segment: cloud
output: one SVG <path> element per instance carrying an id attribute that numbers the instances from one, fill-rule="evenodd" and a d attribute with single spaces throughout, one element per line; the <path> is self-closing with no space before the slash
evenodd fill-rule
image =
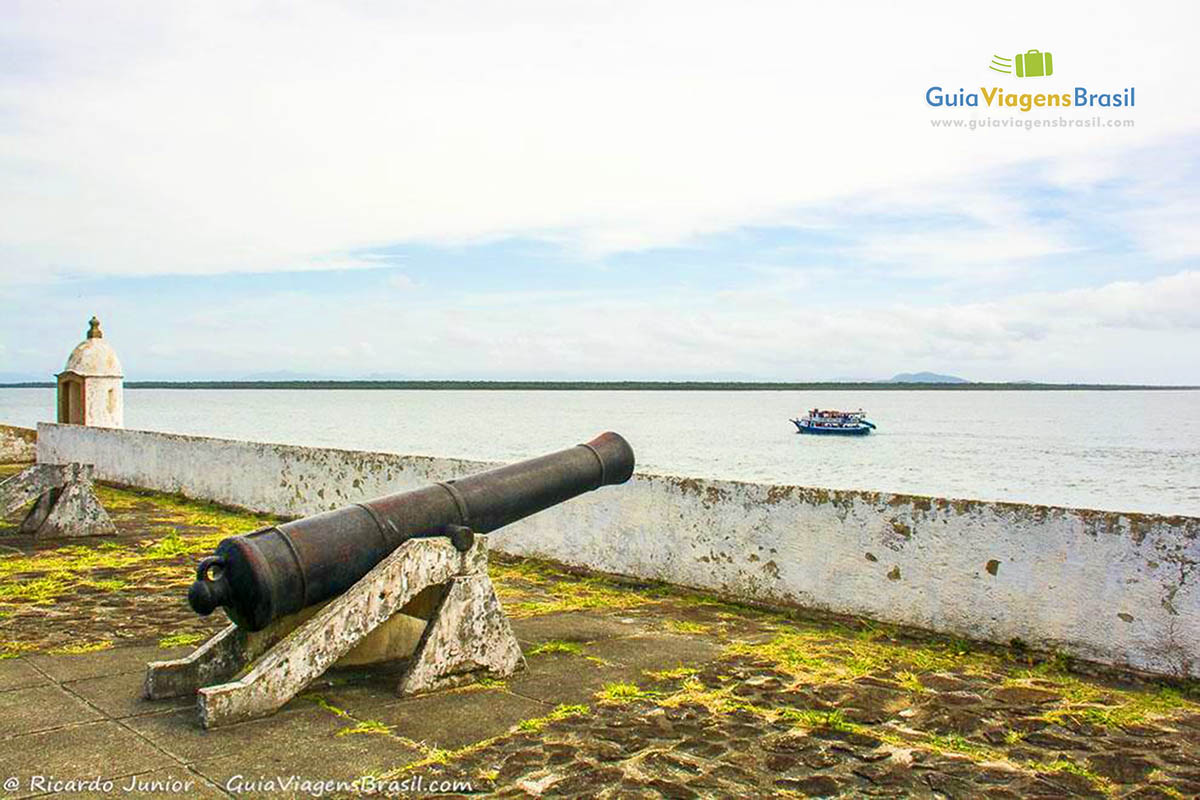
<path id="1" fill-rule="evenodd" d="M 0 275 L 201 274 L 371 266 L 371 258 L 342 262 L 343 255 L 388 243 L 484 241 L 516 236 L 562 241 L 593 255 L 679 243 L 712 232 L 774 222 L 796 210 L 882 191 L 911 194 L 917 187 L 1018 163 L 1110 148 L 1120 152 L 1193 131 L 1200 98 L 1181 88 L 1196 82 L 1198 67 L 1188 48 L 1198 12 L 1191 2 L 1156 8 L 1154 14 L 1119 2 L 1068 8 L 1030 3 L 980 21 L 953 2 L 912 9 L 882 3 L 869 7 L 762 2 L 736 4 L 531 2 L 424 6 L 317 2 L 248 5 L 105 3 L 6 5 L 0 85 Z M 1118 89 L 1135 81 L 1143 99 L 1134 129 L 1055 132 L 930 130 L 925 87 L 993 81 L 985 65 L 995 47 L 1026 48 L 1031 22 L 1054 49 L 1063 83 Z M 1194 241 L 1149 220 L 1142 229 L 1168 253 L 1194 252 Z M 1036 235 L 1017 257 L 1040 244 Z"/>
<path id="2" fill-rule="evenodd" d="M 1200 329 L 1200 272 L 1192 271 L 1163 277 L 1144 283 L 1122 281 L 1091 289 L 1078 290 L 1035 298 L 1033 304 L 1034 311 L 1052 319 L 1075 319 L 1084 324 L 1096 324 L 1116 329 L 1182 331 Z"/>
<path id="3" fill-rule="evenodd" d="M 805 301 L 813 283 L 779 284 L 777 272 L 765 272 L 739 292 L 716 293 L 682 285 L 652 296 L 606 291 L 514 296 L 481 292 L 466 306 L 456 291 L 380 292 L 370 284 L 332 292 L 233 293 L 218 307 L 192 302 L 185 286 L 149 305 L 133 297 L 115 299 L 105 318 L 105 331 L 132 378 L 233 377 L 280 371 L 348 378 L 382 374 L 415 378 L 590 379 L 734 378 L 739 379 L 828 379 L 841 376 L 886 377 L 896 372 L 928 369 L 980 380 L 1031 380 L 1193 384 L 1200 381 L 1200 269 L 1138 281 L 1118 281 L 1094 288 L 1022 293 L 982 302 L 890 302 L 829 304 Z M 30 321 L 23 344 L 0 369 L 51 373 L 75 343 L 59 323 Z M 74 299 L 52 299 L 45 305 L 51 321 L 69 311 L 82 321 L 85 311 Z M 280 320 L 305 320 L 301 331 Z"/>
<path id="4" fill-rule="evenodd" d="M 395 273 L 388 278 L 387 282 L 390 287 L 401 290 L 408 290 L 412 289 L 416 286 L 416 282 L 412 278 L 405 274 L 401 273 Z"/>
<path id="5" fill-rule="evenodd" d="M 1013 225 L 1005 225 L 973 230 L 932 230 L 893 232 L 885 236 L 862 237 L 857 245 L 847 249 L 849 255 L 869 264 L 887 264 L 910 276 L 954 278 L 973 281 L 1007 278 L 1020 273 L 1026 261 L 1067 253 L 1074 249 L 1061 236 Z"/>
<path id="6" fill-rule="evenodd" d="M 382 373 L 420 377 L 663 377 L 822 378 L 932 369 L 982 378 L 1200 383 L 1197 280 L 1200 255 L 1200 95 L 1182 90 L 1200 77 L 1189 46 L 1198 6 L 1181 2 L 1152 13 L 1117 2 L 1073 8 L 1030 3 L 981 20 L 958 4 L 815 7 L 763 0 L 725 7 L 681 2 L 388 5 L 302 1 L 232 7 L 204 3 L 8 4 L 0 42 L 0 280 L 8 305 L 38 312 L 0 319 L 0 368 L 47 373 L 58 367 L 87 316 L 99 312 L 133 377 L 234 376 L 280 370 L 348 376 Z M 1032 19 L 1039 45 L 1054 52 L 1061 87 L 1139 88 L 1135 128 L 1059 131 L 930 129 L 925 87 L 991 84 L 990 53 L 1028 49 Z"/>

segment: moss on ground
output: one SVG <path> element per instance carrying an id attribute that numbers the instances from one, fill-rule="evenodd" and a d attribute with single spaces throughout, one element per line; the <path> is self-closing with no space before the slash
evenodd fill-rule
<path id="1" fill-rule="evenodd" d="M 696 675 L 699 671 L 696 667 L 680 666 L 675 668 L 666 670 L 654 671 L 647 673 L 651 678 L 659 680 L 682 680 Z"/>
<path id="2" fill-rule="evenodd" d="M 495 560 L 490 564 L 489 572 L 507 614 L 517 619 L 557 612 L 627 609 L 655 602 L 653 598 L 599 577 L 571 575 L 555 569 L 550 565 L 524 559 L 512 560 Z"/>
<path id="3" fill-rule="evenodd" d="M 172 646 L 193 643 L 206 635 L 194 627 L 211 625 L 213 621 L 198 621 L 181 602 L 188 584 L 193 578 L 193 563 L 227 536 L 248 532 L 277 521 L 274 517 L 238 511 L 160 493 L 98 485 L 95 490 L 118 529 L 117 537 L 34 542 L 29 536 L 15 536 L 19 514 L 0 522 L 0 536 L 9 535 L 0 554 L 0 612 L 6 644 L 0 644 L 0 656 L 40 649 L 74 652 L 70 634 L 88 640 L 103 640 L 116 622 L 127 630 L 116 635 L 124 639 L 131 629 L 146 629 L 135 638 L 161 639 L 173 627 L 194 628 L 175 633 L 179 638 Z M 47 626 L 45 608 L 53 608 L 55 619 L 72 620 L 73 634 L 65 625 Z M 153 616 L 178 618 L 170 627 L 155 629 Z M 148 616 L 145 610 L 154 598 L 163 599 Z"/>
<path id="4" fill-rule="evenodd" d="M 0 464 L 0 480 L 3 480 L 22 471 L 26 468 L 33 465 L 29 463 L 14 463 L 10 464 Z"/>
<path id="5" fill-rule="evenodd" d="M 1097 788 L 1110 795 L 1116 788 L 1110 781 L 1075 761 L 1065 758 L 1057 758 L 1049 761 L 1035 762 L 1028 762 L 1025 767 L 1040 772 L 1065 772 L 1077 775 L 1088 780 Z"/>
<path id="6" fill-rule="evenodd" d="M 677 633 L 702 635 L 711 632 L 711 626 L 687 620 L 669 619 L 666 622 L 667 629 Z"/>
<path id="7" fill-rule="evenodd" d="M 0 660 L 6 659 L 15 658 L 25 653 L 32 652 L 37 650 L 37 646 L 33 643 L 20 641 L 0 641 Z"/>
<path id="8" fill-rule="evenodd" d="M 652 708 L 700 708 L 712 715 L 752 714 L 773 724 L 791 724 L 796 731 L 841 733 L 897 750 L 921 750 L 945 756 L 965 758 L 981 766 L 1005 766 L 1027 774 L 1070 773 L 1100 794 L 1113 796 L 1117 785 L 1085 763 L 1062 754 L 1031 761 L 1022 730 L 999 731 L 994 739 L 911 724 L 867 724 L 851 721 L 842 708 L 777 705 L 781 697 L 820 697 L 823 690 L 860 686 L 879 686 L 907 696 L 905 717 L 940 694 L 929 689 L 923 679 L 966 682 L 982 692 L 1020 686 L 1049 694 L 1040 713 L 1028 718 L 1076 730 L 1081 722 L 1118 730 L 1200 715 L 1194 683 L 1180 687 L 1151 682 L 1145 685 L 1120 684 L 1072 673 L 1069 659 L 1052 657 L 1032 667 L 1027 651 L 972 647 L 962 640 L 933 636 L 914 637 L 883 625 L 848 628 L 842 625 L 791 619 L 781 614 L 772 637 L 761 643 L 734 642 L 727 644 L 720 662 L 703 670 L 687 666 L 645 673 L 652 686 L 624 683 L 606 685 L 596 696 L 602 706 L 640 704 L 640 716 Z M 777 676 L 779 689 L 747 697 L 744 683 L 719 671 L 734 671 L 739 662 Z"/>
<path id="9" fill-rule="evenodd" d="M 791 623 L 768 642 L 762 644 L 734 643 L 727 648 L 728 655 L 742 655 L 769 661 L 781 670 L 806 683 L 823 683 L 849 680 L 882 673 L 903 675 L 907 685 L 915 690 L 919 673 L 949 670 L 958 670 L 969 673 L 991 671 L 1001 667 L 1004 660 L 993 654 L 972 652 L 959 641 L 935 637 L 919 642 L 901 640 L 891 629 L 880 627 L 855 632 L 817 624 Z"/>
<path id="10" fill-rule="evenodd" d="M 0 604 L 15 603 L 51 604 L 61 596 L 85 588 L 103 593 L 123 591 L 131 585 L 128 575 L 146 576 L 146 570 L 169 565 L 181 581 L 190 580 L 190 576 L 175 569 L 180 559 L 189 559 L 209 552 L 225 537 L 250 531 L 277 520 L 263 515 L 234 512 L 209 504 L 195 503 L 168 495 L 98 486 L 97 491 L 106 509 L 117 524 L 133 522 L 136 530 L 145 537 L 139 541 L 99 540 L 0 555 Z M 146 510 L 154 512 L 147 525 L 146 518 Z"/>
<path id="11" fill-rule="evenodd" d="M 516 730 L 527 732 L 538 732 L 548 723 L 573 717 L 584 716 L 590 713 L 590 706 L 583 704 L 560 704 L 549 714 L 543 717 L 533 718 L 523 720 L 516 725 Z"/>
<path id="12" fill-rule="evenodd" d="M 110 513 L 149 508 L 155 512 L 161 524 L 213 529 L 213 534 L 222 537 L 247 532 L 278 522 L 278 517 L 234 509 L 216 503 L 194 500 L 176 495 L 134 488 L 97 485 L 97 495 L 106 509 Z"/>
<path id="13" fill-rule="evenodd" d="M 583 647 L 580 643 L 557 640 L 549 640 L 528 650 L 526 655 L 533 656 L 548 654 L 562 654 L 583 655 Z"/>
<path id="14" fill-rule="evenodd" d="M 1200 703 L 1195 698 L 1200 694 L 1194 684 L 1187 684 L 1182 688 L 1163 686 L 1151 686 L 1137 689 L 1102 685 L 1069 675 L 1041 676 L 1041 683 L 1059 693 L 1062 699 L 1041 716 L 1047 721 L 1060 724 L 1074 721 L 1085 722 L 1112 729 L 1141 725 L 1187 713 L 1200 713 Z M 1009 683 L 1019 685 L 1029 681 L 1017 680 Z"/>
<path id="15" fill-rule="evenodd" d="M 391 732 L 391 728 L 382 722 L 375 720 L 365 720 L 357 722 L 353 725 L 340 729 L 335 735 L 339 737 L 350 735 L 359 735 L 363 734 L 374 735 L 389 735 Z"/>
<path id="16" fill-rule="evenodd" d="M 333 704 L 323 695 L 317 692 L 310 692 L 300 695 L 300 699 L 309 701 L 336 717 L 349 723 L 337 732 L 335 736 L 368 735 L 385 736 L 421 754 L 421 758 L 396 769 L 377 772 L 374 776 L 382 780 L 388 780 L 407 773 L 424 769 L 434 765 L 444 765 L 457 758 L 484 747 L 495 741 L 495 737 L 485 739 L 457 750 L 447 750 L 408 738 L 396 732 L 394 728 L 376 720 L 356 718 L 345 710 Z M 572 712 L 561 710 L 575 707 L 558 707 L 541 724 L 571 716 Z"/>
<path id="17" fill-rule="evenodd" d="M 609 704 L 625 704 L 635 701 L 654 697 L 655 693 L 644 689 L 635 684 L 626 682 L 615 682 L 604 685 L 596 694 L 597 699 L 602 703 Z"/>
<path id="18" fill-rule="evenodd" d="M 667 709 L 687 705 L 702 706 L 712 713 L 724 714 L 739 710 L 744 710 L 765 715 L 768 711 L 734 695 L 732 686 L 711 689 L 695 677 L 686 677 L 677 690 L 658 700 L 658 704 Z M 621 695 L 635 700 L 655 695 L 643 692 L 637 687 L 623 686 Z"/>
<path id="19" fill-rule="evenodd" d="M 97 641 L 85 641 L 54 648 L 49 651 L 51 654 L 64 655 L 79 655 L 97 652 L 110 649 L 114 646 L 112 640 L 99 640 Z"/>
<path id="20" fill-rule="evenodd" d="M 159 647 L 165 649 L 195 645 L 203 641 L 208 638 L 206 634 L 201 632 L 189 632 L 185 631 L 160 638 L 158 642 Z"/>
<path id="21" fill-rule="evenodd" d="M 797 732 L 834 732 L 859 736 L 861 743 L 875 743 L 901 750 L 918 749 L 938 754 L 964 757 L 980 765 L 1003 765 L 1026 772 L 1068 772 L 1086 779 L 1096 790 L 1110 796 L 1114 790 L 1112 782 L 1070 758 L 1060 757 L 1046 761 L 1013 761 L 1004 751 L 958 734 L 896 729 L 887 726 L 869 725 L 849 721 L 841 709 L 824 710 L 756 705 L 737 696 L 735 684 L 714 688 L 707 686 L 687 670 L 682 669 L 663 673 L 653 673 L 652 677 L 683 677 L 675 691 L 655 692 L 631 683 L 609 684 L 596 694 L 601 705 L 624 705 L 644 700 L 660 708 L 701 707 L 710 714 L 725 715 L 741 712 L 753 714 L 769 720 L 790 723 Z"/>

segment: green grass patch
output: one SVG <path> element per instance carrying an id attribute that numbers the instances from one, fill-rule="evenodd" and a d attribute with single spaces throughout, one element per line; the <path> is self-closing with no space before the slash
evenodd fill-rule
<path id="1" fill-rule="evenodd" d="M 568 576 L 537 586 L 537 596 L 502 584 L 497 587 L 506 611 L 511 618 L 523 618 L 555 613 L 600 609 L 609 610 L 630 608 L 647 604 L 653 601 L 631 590 L 613 585 L 600 578 L 576 578 Z"/>
<path id="2" fill-rule="evenodd" d="M 653 678 L 663 680 L 681 680 L 693 677 L 699 673 L 697 668 L 682 666 L 667 670 L 655 671 L 645 673 Z"/>
<path id="3" fill-rule="evenodd" d="M 79 655 L 93 653 L 111 649 L 113 646 L 113 642 L 108 640 L 100 640 L 89 642 L 83 642 L 64 646 L 50 650 L 48 653 L 58 655 Z"/>
<path id="4" fill-rule="evenodd" d="M 372 720 L 365 720 L 358 722 L 354 725 L 340 729 L 335 735 L 339 737 L 343 736 L 364 734 L 369 735 L 385 735 L 390 734 L 391 728 L 380 721 Z"/>
<path id="5" fill-rule="evenodd" d="M 953 733 L 949 734 L 926 734 L 925 744 L 931 748 L 943 752 L 949 752 L 968 756 L 977 761 L 986 760 L 1003 760 L 1004 754 L 998 751 L 971 741 L 959 734 Z"/>
<path id="6" fill-rule="evenodd" d="M 1069 698 L 1061 705 L 1043 715 L 1048 721 L 1058 722 L 1071 717 L 1109 728 L 1141 725 L 1157 719 L 1168 718 L 1181 713 L 1200 713 L 1200 706 L 1184 697 L 1180 691 L 1170 688 L 1161 688 L 1157 690 L 1103 692 L 1097 699 L 1081 701 Z M 1091 692 L 1078 692 L 1078 695 L 1088 696 Z"/>
<path id="7" fill-rule="evenodd" d="M 586 705 L 568 705 L 564 704 L 556 707 L 550 714 L 543 717 L 527 719 L 518 723 L 517 730 L 525 732 L 538 732 L 548 724 L 552 722 L 572 717 L 585 716 L 591 713 L 590 707 Z"/>
<path id="8" fill-rule="evenodd" d="M 507 614 L 515 619 L 552 613 L 596 609 L 624 609 L 655 602 L 649 593 L 620 585 L 613 581 L 597 576 L 577 576 L 564 573 L 551 565 L 526 559 L 512 560 L 507 559 L 489 564 L 489 572 Z"/>
<path id="9" fill-rule="evenodd" d="M 101 484 L 94 484 L 94 491 L 101 504 L 109 514 L 123 513 L 132 511 L 144 506 L 150 506 L 151 502 L 148 497 L 140 496 L 133 491 L 119 489 Z"/>
<path id="10" fill-rule="evenodd" d="M 685 605 L 715 610 L 720 617 L 728 619 L 745 619 L 749 617 L 774 616 L 787 616 L 786 612 L 765 610 L 746 604 L 741 604 L 730 598 L 724 598 L 711 594 L 684 589 L 662 582 L 646 592 L 652 596 L 675 599 Z"/>
<path id="11" fill-rule="evenodd" d="M 112 572 L 130 572 L 153 567 L 175 567 L 176 562 L 210 552 L 222 538 L 238 533 L 247 532 L 271 523 L 272 517 L 233 512 L 211 504 L 193 502 L 162 494 L 97 486 L 102 505 L 119 518 L 122 513 L 146 511 L 155 513 L 154 531 L 165 534 L 136 544 L 109 541 L 92 544 L 71 544 L 31 553 L 16 553 L 0 556 L 0 602 L 45 605 L 79 588 L 87 588 L 104 593 L 127 590 L 131 584 L 124 576 L 113 577 Z M 173 525 L 181 525 L 212 528 L 215 532 L 181 534 Z M 157 576 L 175 579 L 182 585 L 191 577 L 179 571 Z"/>
<path id="12" fill-rule="evenodd" d="M 331 704 L 325 696 L 317 693 L 307 693 L 300 696 L 303 699 L 314 703 L 321 708 L 339 717 L 348 718 L 349 716 L 348 712 Z"/>
<path id="13" fill-rule="evenodd" d="M 643 699 L 648 699 L 654 697 L 654 693 L 645 690 L 635 684 L 620 682 L 607 684 L 595 695 L 602 702 L 608 704 L 623 704 Z"/>
<path id="14" fill-rule="evenodd" d="M 896 671 L 910 674 L 909 687 L 913 686 L 917 673 L 953 670 L 970 671 L 984 667 L 999 667 L 997 659 L 965 650 L 960 643 L 936 640 L 920 644 L 895 641 L 888 630 L 872 629 L 856 632 L 788 626 L 765 644 L 733 643 L 725 649 L 727 655 L 769 660 L 778 668 L 805 682 L 824 683 L 851 680 L 868 675 Z"/>
<path id="15" fill-rule="evenodd" d="M 690 621 L 670 619 L 666 622 L 667 628 L 674 632 L 688 634 L 706 634 L 711 630 L 710 626 Z"/>
<path id="16" fill-rule="evenodd" d="M 896 676 L 896 680 L 899 685 L 907 691 L 914 693 L 926 693 L 928 690 L 921 682 L 918 675 L 914 672 L 910 670 L 905 670 L 899 672 Z"/>
<path id="17" fill-rule="evenodd" d="M 0 602 L 16 602 L 43 605 L 53 603 L 55 599 L 67 591 L 72 584 L 71 573 L 55 572 L 38 578 L 7 580 L 0 582 Z"/>
<path id="18" fill-rule="evenodd" d="M 583 649 L 581 645 L 577 643 L 560 640 L 550 640 L 539 645 L 528 651 L 530 655 L 556 654 L 560 653 L 578 655 L 583 655 Z"/>
<path id="19" fill-rule="evenodd" d="M 708 688 L 697 677 L 689 677 L 684 680 L 676 691 L 658 702 L 662 707 L 676 707 L 684 705 L 700 705 L 715 714 L 724 714 L 739 710 L 743 710 L 762 715 L 768 715 L 770 711 L 758 707 L 748 701 L 733 694 L 732 686 Z"/>
<path id="20" fill-rule="evenodd" d="M 24 653 L 37 650 L 37 646 L 33 643 L 16 641 L 0 641 L 0 660 L 16 658 Z"/>
<path id="21" fill-rule="evenodd" d="M 135 510 L 145 508 L 153 511 L 157 517 L 170 517 L 169 522 L 191 526 L 213 528 L 218 538 L 252 531 L 279 521 L 276 517 L 231 509 L 215 503 L 194 500 L 175 495 L 146 490 L 100 486 L 97 493 L 106 509 Z"/>
<path id="22" fill-rule="evenodd" d="M 1070 759 L 1062 758 L 1057 758 L 1051 761 L 1028 762 L 1023 765 L 1025 768 L 1040 772 L 1063 772 L 1073 774 L 1086 779 L 1095 787 L 1106 794 L 1113 794 L 1115 789 L 1111 781 L 1080 764 Z"/>
<path id="23" fill-rule="evenodd" d="M 489 564 L 489 574 L 493 581 L 511 582 L 522 581 L 534 584 L 544 584 L 560 578 L 562 574 L 545 563 L 527 559 L 506 560 L 493 559 Z"/>
<path id="24" fill-rule="evenodd" d="M 397 737 L 424 753 L 424 757 L 398 768 L 385 771 L 379 775 L 381 780 L 386 781 L 394 779 L 400 776 L 422 771 L 431 766 L 446 764 L 489 746 L 501 737 L 490 737 L 465 746 L 456 750 L 446 750 L 434 747 L 430 747 L 420 742 L 413 742 Z"/>
<path id="25" fill-rule="evenodd" d="M 142 552 L 147 557 L 151 559 L 170 559 L 180 556 L 185 556 L 204 551 L 209 549 L 207 541 L 198 544 L 195 540 L 189 541 L 185 540 L 177 531 L 172 530 L 163 537 L 144 548 Z"/>
<path id="26" fill-rule="evenodd" d="M 115 592 L 124 589 L 129 585 L 127 581 L 120 579 L 89 579 L 80 581 L 77 585 L 83 587 L 89 587 L 104 592 Z"/>
<path id="27" fill-rule="evenodd" d="M 208 634 L 200 632 L 181 632 L 160 638 L 158 642 L 159 647 L 165 649 L 194 645 L 208 638 Z"/>
<path id="28" fill-rule="evenodd" d="M 777 713 L 780 717 L 800 727 L 811 729 L 829 729 L 849 731 L 857 727 L 846 720 L 841 710 L 823 711 L 804 709 L 784 708 Z"/>
<path id="29" fill-rule="evenodd" d="M 1120 688 L 1102 685 L 1058 672 L 1049 672 L 1037 668 L 1023 672 L 1019 677 L 1006 681 L 1006 685 L 1024 685 L 1031 677 L 1049 683 L 1062 695 L 1062 701 L 1042 715 L 1043 719 L 1055 723 L 1071 720 L 1083 721 L 1109 728 L 1117 728 L 1142 724 L 1183 714 L 1200 713 L 1200 704 L 1190 698 L 1186 689 L 1162 686 L 1154 688 Z"/>

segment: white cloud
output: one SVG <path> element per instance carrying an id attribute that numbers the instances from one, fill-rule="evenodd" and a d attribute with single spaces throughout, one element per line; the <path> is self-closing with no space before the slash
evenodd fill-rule
<path id="1" fill-rule="evenodd" d="M 412 289 L 416 286 L 416 282 L 408 275 L 401 273 L 397 273 L 390 276 L 387 281 L 388 285 L 393 288 L 401 290 L 408 290 Z"/>
<path id="2" fill-rule="evenodd" d="M 1034 298 L 1034 308 L 1048 318 L 1071 318 L 1112 328 L 1152 330 L 1200 330 L 1200 271 L 1180 273 L 1141 283 L 1126 281 L 1112 283 L 1098 288 L 1078 290 Z"/>
<path id="3" fill-rule="evenodd" d="M 778 293 L 777 273 L 768 273 L 745 291 L 715 294 L 682 288 L 654 296 L 566 293 L 520 296 L 480 293 L 467 305 L 457 294 L 362 292 L 330 298 L 295 291 L 242 295 L 220 306 L 182 311 L 175 301 L 152 307 L 114 298 L 104 326 L 131 379 L 154 377 L 235 377 L 280 371 L 346 377 L 382 374 L 424 378 L 565 378 L 588 379 L 726 377 L 749 379 L 828 379 L 841 376 L 886 377 L 898 371 L 934 370 L 981 380 L 1032 380 L 1194 384 L 1200 382 L 1200 270 L 1148 280 L 1115 282 L 1093 289 L 1030 293 L 977 303 L 826 304 L 807 301 L 804 283 Z M 30 321 L 30 335 L 1 369 L 48 373 L 58 368 L 73 341 L 63 339 L 61 327 Z M 71 302 L 47 303 L 45 319 L 60 318 Z M 303 320 L 302 328 L 280 321 Z"/>
<path id="4" fill-rule="evenodd" d="M 1032 226 L 1008 225 L 981 230 L 928 230 L 908 232 L 889 232 L 884 235 L 864 236 L 859 243 L 847 249 L 850 254 L 869 263 L 884 263 L 899 267 L 899 271 L 912 276 L 954 278 L 981 280 L 1005 278 L 1020 273 L 1026 260 L 1071 252 L 1074 248 L 1061 237 Z"/>
<path id="5" fill-rule="evenodd" d="M 1199 68 L 1190 54 L 1196 4 L 1133 7 L 1120 3 L 1006 6 L 1003 16 L 954 4 L 817 6 L 778 2 L 728 4 L 534 2 L 405 6 L 309 2 L 234 6 L 206 3 L 6 4 L 0 39 L 0 281 L 9 304 L 39 311 L 0 328 L 0 370 L 59 368 L 63 331 L 100 309 L 132 376 L 234 376 L 274 370 L 352 375 L 384 373 L 426 377 L 670 377 L 823 378 L 931 369 L 982 378 L 1200 383 L 1200 197 L 1197 193 Z M 562 269 L 604 269 L 607 253 L 679 243 L 749 225 L 803 228 L 789 266 L 788 245 L 694 251 L 710 270 L 714 252 L 729 253 L 725 283 L 585 291 L 588 281 L 543 284 L 510 258 L 510 286 L 445 286 L 417 256 L 391 253 L 394 242 L 461 244 L 518 236 L 559 244 Z M 1045 87 L 1138 88 L 1137 128 L 1118 131 L 931 130 L 923 89 L 991 84 L 985 64 L 997 47 L 1023 51 L 1031 45 L 1054 51 L 1057 74 Z M 165 280 L 162 304 L 46 286 L 61 277 L 396 268 L 371 292 L 336 298 L 285 286 L 336 285 L 280 276 L 274 287 L 199 308 Z M 812 300 L 848 274 L 873 291 L 831 302 Z M 1030 287 L 1088 285 L 1096 288 L 1034 293 Z"/>
<path id="6" fill-rule="evenodd" d="M 1008 5 L 1000 16 L 946 2 L 922 7 L 754 2 L 722 5 L 675 2 L 598 4 L 555 2 L 417 5 L 298 3 L 243 6 L 206 3 L 7 4 L 0 92 L 0 275 L 11 281 L 37 273 L 147 274 L 314 269 L 371 265 L 372 258 L 343 261 L 343 253 L 397 241 L 458 241 L 517 234 L 553 236 L 591 252 L 640 247 L 772 219 L 840 198 L 912 189 L 1013 163 L 1102 150 L 1118 153 L 1195 128 L 1198 67 L 1189 45 L 1198 20 L 1193 2 L 1143 8 L 1122 3 Z M 1136 129 L 1057 132 L 931 130 L 924 88 L 992 83 L 986 64 L 995 48 L 1028 49 L 1030 43 L 1055 52 L 1057 85 L 1117 89 L 1137 84 Z M 1196 253 L 1181 221 L 1159 217 L 1142 227 L 1168 253 Z M 1046 244 L 1034 233 L 1014 257 Z"/>

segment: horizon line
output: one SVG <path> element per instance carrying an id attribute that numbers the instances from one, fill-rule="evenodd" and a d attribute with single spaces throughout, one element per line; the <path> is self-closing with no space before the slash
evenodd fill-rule
<path id="1" fill-rule="evenodd" d="M 636 390 L 761 391 L 795 389 L 887 390 L 1107 390 L 1200 390 L 1200 385 L 1096 383 L 1063 383 L 1020 381 L 977 382 L 837 381 L 731 381 L 709 380 L 472 380 L 456 379 L 404 380 L 336 379 L 295 380 L 200 380 L 153 380 L 124 382 L 124 387 L 131 389 L 296 389 L 309 390 L 332 389 L 395 390 Z M 48 381 L 0 383 L 0 388 L 56 388 L 56 383 Z"/>

